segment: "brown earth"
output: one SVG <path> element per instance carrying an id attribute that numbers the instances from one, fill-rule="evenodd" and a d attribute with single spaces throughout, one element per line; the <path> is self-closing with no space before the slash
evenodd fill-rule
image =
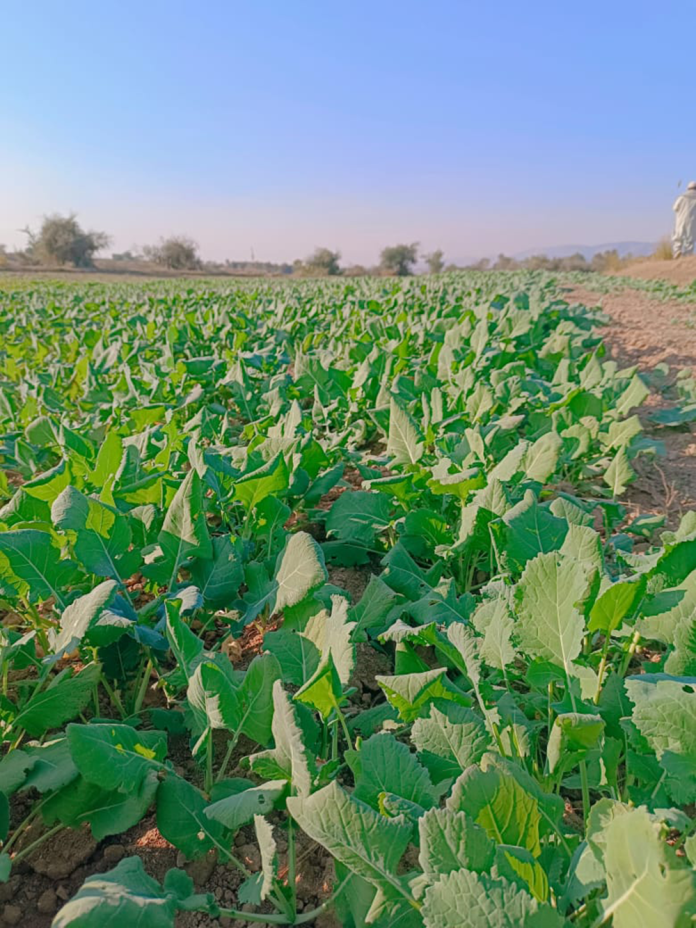
<path id="1" fill-rule="evenodd" d="M 668 385 L 673 383 L 679 371 L 696 367 L 696 303 L 668 302 L 652 299 L 646 294 L 629 290 L 608 294 L 602 294 L 579 288 L 570 292 L 569 297 L 590 306 L 600 306 L 611 318 L 611 322 L 602 332 L 611 356 L 622 366 L 636 365 L 642 373 L 650 375 L 658 364 L 669 365 Z M 678 429 L 659 427 L 650 421 L 650 413 L 661 407 L 674 405 L 668 390 L 662 393 L 654 389 L 639 414 L 647 436 L 665 442 L 665 456 L 652 461 L 644 457 L 638 459 L 634 466 L 639 476 L 629 489 L 624 500 L 630 512 L 636 515 L 643 513 L 665 514 L 667 528 L 675 527 L 684 511 L 696 508 L 696 435 L 692 426 L 686 425 Z M 689 263 L 696 277 L 696 257 L 676 262 L 652 262 L 662 265 Z"/>
<path id="2" fill-rule="evenodd" d="M 643 259 L 637 259 L 615 273 L 619 276 L 634 277 L 644 279 L 666 280 L 679 285 L 691 284 L 696 278 L 696 256 L 692 256 L 675 260 L 662 260 L 651 257 Z"/>

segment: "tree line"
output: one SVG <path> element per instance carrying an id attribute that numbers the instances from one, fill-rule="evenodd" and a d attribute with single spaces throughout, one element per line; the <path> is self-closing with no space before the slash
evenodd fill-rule
<path id="1" fill-rule="evenodd" d="M 111 255 L 114 262 L 122 262 L 144 260 L 155 265 L 175 271 L 236 270 L 250 269 L 258 273 L 278 273 L 302 276 L 361 276 L 371 274 L 406 276 L 413 274 L 420 256 L 431 275 L 461 269 L 453 264 L 446 265 L 442 248 L 419 256 L 419 242 L 386 246 L 381 252 L 378 267 L 369 268 L 359 265 L 341 267 L 341 252 L 321 246 L 305 259 L 298 259 L 292 265 L 263 262 L 204 262 L 200 257 L 197 243 L 186 235 L 172 235 L 142 249 L 142 255 L 126 252 Z M 79 268 L 93 268 L 95 256 L 109 246 L 111 239 L 106 233 L 82 228 L 75 214 L 64 216 L 54 214 L 44 218 L 39 230 L 23 229 L 28 238 L 26 250 L 18 253 L 19 259 L 26 263 L 54 266 L 70 265 Z M 618 269 L 625 262 L 614 249 L 593 256 L 589 261 L 580 253 L 561 258 L 551 258 L 540 254 L 520 261 L 500 253 L 496 260 L 485 259 L 464 267 L 468 269 L 489 270 L 540 269 L 554 271 L 610 271 Z M 6 253 L 0 245 L 0 265 Z"/>

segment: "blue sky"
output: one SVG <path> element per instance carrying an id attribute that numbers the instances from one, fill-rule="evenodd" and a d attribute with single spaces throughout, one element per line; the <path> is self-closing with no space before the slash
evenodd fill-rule
<path id="1" fill-rule="evenodd" d="M 224 258 L 294 259 L 322 244 L 340 249 L 346 261 L 374 262 L 385 243 L 419 240 L 425 250 L 441 246 L 451 259 L 558 244 L 657 239 L 669 231 L 677 182 L 696 178 L 696 4 L 689 2 L 495 2 L 383 0 L 343 2 L 224 2 L 36 0 L 3 8 L 0 65 L 0 242 L 20 244 L 18 229 L 52 211 L 76 211 L 85 225 L 111 232 L 116 249 L 145 244 L 175 231 L 196 237 L 206 258 Z"/>

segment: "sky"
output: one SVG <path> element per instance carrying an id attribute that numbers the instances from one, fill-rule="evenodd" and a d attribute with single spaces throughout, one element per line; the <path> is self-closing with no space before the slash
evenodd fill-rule
<path id="1" fill-rule="evenodd" d="M 39 226 L 43 214 L 76 212 L 83 226 L 108 232 L 117 252 L 179 232 L 195 238 L 205 259 L 294 260 L 322 245 L 342 251 L 343 263 L 375 264 L 384 245 L 419 241 L 424 252 L 441 247 L 450 261 L 562 244 L 657 240 L 670 231 L 677 185 L 696 178 L 696 5 L 692 0 L 575 2 L 357 0 L 328 2 L 130 0 L 37 0 L 2 7 L 0 68 L 0 243 L 19 247 L 25 239 L 18 229 Z"/>

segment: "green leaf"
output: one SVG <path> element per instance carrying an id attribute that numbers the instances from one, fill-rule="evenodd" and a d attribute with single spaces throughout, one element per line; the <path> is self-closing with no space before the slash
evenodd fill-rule
<path id="1" fill-rule="evenodd" d="M 330 650 L 321 660 L 316 670 L 312 676 L 295 694 L 294 699 L 316 709 L 326 721 L 334 710 L 338 708 L 344 699 L 341 682 Z"/>
<path id="2" fill-rule="evenodd" d="M 243 711 L 240 690 L 233 685 L 228 674 L 224 672 L 220 665 L 212 661 L 202 661 L 196 668 L 189 682 L 187 693 L 187 699 L 196 721 L 196 733 L 200 734 L 211 729 L 225 729 L 233 732 L 239 727 Z M 200 739 L 193 751 L 197 753 L 202 745 L 202 739 Z"/>
<path id="3" fill-rule="evenodd" d="M 94 837 L 98 842 L 110 835 L 119 834 L 136 825 L 143 817 L 153 803 L 159 784 L 156 771 L 150 770 L 137 788 L 126 792 L 118 790 L 106 791 L 80 777 L 49 797 L 42 805 L 42 815 L 47 824 L 58 821 L 72 828 L 78 828 L 85 823 L 89 823 Z"/>
<path id="4" fill-rule="evenodd" d="M 423 455 L 425 448 L 421 434 L 414 420 L 400 400 L 393 395 L 390 399 L 390 408 L 389 429 L 386 452 L 392 457 L 392 464 L 415 465 Z"/>
<path id="5" fill-rule="evenodd" d="M 392 734 L 383 733 L 374 735 L 362 743 L 358 751 L 347 751 L 345 758 L 354 775 L 355 787 L 353 796 L 378 810 L 380 794 L 386 792 L 415 803 L 425 809 L 433 807 L 438 801 L 440 791 L 435 788 L 427 771 L 405 744 L 399 742 Z"/>
<path id="6" fill-rule="evenodd" d="M 46 689 L 40 691 L 31 698 L 14 720 L 14 728 L 19 729 L 23 728 L 31 735 L 37 738 L 50 729 L 59 727 L 79 714 L 91 700 L 97 683 L 100 677 L 101 670 L 99 664 L 90 664 L 78 674 L 71 676 L 69 671 L 64 672 L 54 679 Z"/>
<path id="7" fill-rule="evenodd" d="M 298 532 L 288 538 L 285 549 L 279 556 L 276 571 L 277 589 L 275 603 L 275 610 L 280 611 L 297 604 L 328 579 L 323 553 L 315 540 L 307 532 Z"/>
<path id="8" fill-rule="evenodd" d="M 611 634 L 618 629 L 626 617 L 631 616 L 634 606 L 641 600 L 645 587 L 645 577 L 641 577 L 636 580 L 615 583 L 608 587 L 597 599 L 591 609 L 588 627 L 589 631 L 601 631 L 607 634 Z"/>
<path id="9" fill-rule="evenodd" d="M 530 895 L 504 879 L 496 880 L 485 874 L 478 874 L 465 868 L 445 875 L 426 890 L 422 912 L 425 928 L 561 928 L 564 920 L 549 906 L 541 907 Z"/>
<path id="10" fill-rule="evenodd" d="M 215 608 L 221 608 L 233 602 L 244 580 L 244 576 L 240 546 L 237 540 L 230 535 L 212 537 L 212 559 L 208 560 L 198 559 L 191 565 L 191 579 L 199 589 L 205 601 Z"/>
<path id="11" fill-rule="evenodd" d="M 51 513 L 52 522 L 59 530 L 73 532 L 75 538 L 73 549 L 76 557 L 88 572 L 120 582 L 129 577 L 140 566 L 141 560 L 138 551 L 128 551 L 131 544 L 131 532 L 127 519 L 116 510 L 93 498 L 86 496 L 72 486 L 67 486 L 53 503 Z"/>
<path id="12" fill-rule="evenodd" d="M 268 898 L 277 874 L 277 851 L 272 826 L 262 815 L 254 815 L 254 826 L 261 857 L 261 870 L 248 879 L 239 889 L 238 894 L 239 901 L 243 904 L 248 903 L 259 905 Z"/>
<path id="13" fill-rule="evenodd" d="M 536 798 L 523 788 L 514 777 L 500 768 L 490 767 L 485 770 L 472 765 L 459 777 L 447 802 L 447 808 L 452 811 L 462 811 L 483 828 L 496 843 L 514 845 L 526 848 L 536 857 L 541 853 L 539 830 L 541 816 Z"/>
<path id="14" fill-rule="evenodd" d="M 504 845 L 497 845 L 495 857 L 497 874 L 529 893 L 539 902 L 547 902 L 549 895 L 549 880 L 546 872 L 540 864 L 529 851 L 523 848 Z"/>
<path id="15" fill-rule="evenodd" d="M 273 810 L 276 803 L 287 790 L 287 780 L 266 781 L 261 786 L 253 786 L 247 789 L 225 797 L 205 807 L 205 816 L 221 824 L 234 833 L 241 827 L 249 822 L 256 816 L 261 816 L 269 813 Z"/>
<path id="16" fill-rule="evenodd" d="M 106 873 L 97 873 L 88 878 L 74 897 L 62 907 L 52 922 L 52 928 L 104 928 L 109 925 L 127 925 L 131 928 L 173 928 L 177 905 L 175 897 L 165 893 L 160 885 L 145 873 L 142 860 L 138 857 L 130 857 L 123 860 L 112 870 Z"/>
<path id="17" fill-rule="evenodd" d="M 627 485 L 635 479 L 636 475 L 630 464 L 626 449 L 623 445 L 618 450 L 615 456 L 612 460 L 603 477 L 604 481 L 610 488 L 614 497 L 620 496 L 625 492 Z"/>
<path id="18" fill-rule="evenodd" d="M 248 473 L 237 479 L 234 486 L 235 499 L 240 500 L 249 512 L 268 496 L 275 495 L 287 489 L 289 485 L 289 472 L 283 455 L 280 451 L 275 457 L 258 469 Z"/>
<path id="19" fill-rule="evenodd" d="M 279 630 L 271 632 L 264 637 L 264 646 L 270 653 L 274 655 L 280 664 L 283 682 L 300 687 L 309 680 L 318 667 L 321 657 L 321 652 L 312 641 L 296 629 L 280 628 Z"/>
<path id="20" fill-rule="evenodd" d="M 225 851 L 230 847 L 230 836 L 221 823 L 207 816 L 206 812 L 209 807 L 202 793 L 186 780 L 169 772 L 160 785 L 157 797 L 157 827 L 164 838 L 173 844 L 190 859 L 195 859 L 205 855 L 214 848 Z"/>
<path id="21" fill-rule="evenodd" d="M 196 470 L 191 469 L 179 487 L 168 509 L 158 538 L 158 542 L 162 552 L 160 559 L 143 568 L 143 572 L 172 589 L 176 585 L 179 569 L 186 560 L 193 557 L 211 559 L 214 553 L 207 528 L 203 506 L 203 486 Z"/>
<path id="22" fill-rule="evenodd" d="M 554 773 L 559 765 L 564 772 L 570 770 L 593 749 L 599 746 L 604 730 L 604 720 L 598 715 L 574 713 L 565 713 L 557 716 L 552 727 L 547 748 L 547 756 L 550 773 Z"/>
<path id="23" fill-rule="evenodd" d="M 301 730 L 298 724 L 292 704 L 284 690 L 280 681 L 276 680 L 273 685 L 273 697 L 274 711 L 272 725 L 272 733 L 275 744 L 274 748 L 253 755 L 249 758 L 251 769 L 259 775 L 271 779 L 284 779 L 290 781 L 295 792 L 300 796 L 310 795 L 312 783 L 312 777 Z"/>
<path id="24" fill-rule="evenodd" d="M 327 533 L 344 542 L 371 547 L 377 534 L 389 526 L 391 506 L 388 499 L 382 494 L 363 491 L 352 491 L 341 494 L 331 507 L 325 523 Z"/>
<path id="25" fill-rule="evenodd" d="M 465 706 L 470 705 L 470 699 L 458 690 L 446 677 L 446 667 L 431 670 L 398 675 L 376 675 L 375 679 L 391 704 L 399 713 L 401 719 L 406 722 L 414 721 L 418 716 L 423 714 L 424 708 L 435 699 L 449 700 Z"/>
<path id="26" fill-rule="evenodd" d="M 483 720 L 472 711 L 455 704 L 440 703 L 431 706 L 428 718 L 417 718 L 412 727 L 411 739 L 418 750 L 422 761 L 438 781 L 459 776 L 463 770 L 479 761 L 490 745 L 490 738 Z"/>
<path id="27" fill-rule="evenodd" d="M 351 797 L 334 782 L 306 798 L 292 797 L 287 800 L 288 811 L 302 829 L 310 838 L 323 846 L 334 858 L 354 872 L 390 895 L 403 894 L 403 886 L 397 874 L 398 864 L 410 841 L 411 826 L 400 819 L 387 819 L 362 802 Z"/>
<path id="28" fill-rule="evenodd" d="M 431 809 L 419 819 L 419 841 L 420 847 L 419 862 L 429 882 L 434 882 L 445 874 L 464 868 L 480 873 L 490 869 L 494 858 L 495 846 L 484 830 L 463 812 L 455 812 L 444 809 Z"/>
<path id="29" fill-rule="evenodd" d="M 270 742 L 272 734 L 273 706 L 273 688 L 276 680 L 280 680 L 282 673 L 280 664 L 273 654 L 260 654 L 253 659 L 246 672 L 240 691 L 243 710 L 240 725 L 242 732 L 255 742 L 265 746 Z"/>
<path id="30" fill-rule="evenodd" d="M 75 575 L 75 565 L 72 561 L 60 560 L 60 551 L 54 544 L 52 536 L 46 532 L 33 529 L 21 529 L 16 531 L 0 532 L 0 553 L 6 555 L 13 574 L 28 587 L 29 598 L 33 601 L 53 598 L 60 608 L 66 607 L 60 591 L 69 587 Z"/>
<path id="31" fill-rule="evenodd" d="M 502 518 L 501 523 L 497 522 L 492 523 L 492 527 L 502 539 L 504 553 L 511 567 L 520 570 L 532 559 L 541 554 L 560 550 L 568 531 L 568 523 L 540 506 L 531 491 L 526 493 L 523 501 L 508 511 Z M 498 528 L 502 524 L 503 528 L 502 533 Z"/>
<path id="32" fill-rule="evenodd" d="M 50 633 L 51 642 L 54 652 L 58 656 L 71 652 L 80 644 L 92 625 L 114 598 L 119 587 L 115 580 L 105 580 L 86 594 L 73 601 L 63 612 L 60 622 L 60 631 L 56 633 Z"/>
<path id="33" fill-rule="evenodd" d="M 607 878 L 607 898 L 602 903 L 602 919 L 604 923 L 610 919 L 614 928 L 681 928 L 691 923 L 696 911 L 696 873 L 677 858 L 673 851 L 659 837 L 659 828 L 645 809 L 640 808 L 615 818 L 606 825 L 604 859 Z"/>
<path id="34" fill-rule="evenodd" d="M 581 565 L 552 552 L 539 555 L 529 562 L 515 590 L 517 620 L 516 629 L 521 648 L 531 657 L 550 661 L 563 668 L 568 674 L 571 663 L 580 654 L 584 629 L 583 617 L 575 606 L 584 596 L 587 585 L 586 575 Z"/>
<path id="35" fill-rule="evenodd" d="M 167 751 L 167 740 L 165 732 L 151 731 L 140 732 L 125 724 L 110 723 L 86 725 L 72 724 L 66 729 L 73 761 L 85 780 L 94 783 L 107 791 L 118 789 L 136 790 L 150 769 L 159 769 Z"/>

